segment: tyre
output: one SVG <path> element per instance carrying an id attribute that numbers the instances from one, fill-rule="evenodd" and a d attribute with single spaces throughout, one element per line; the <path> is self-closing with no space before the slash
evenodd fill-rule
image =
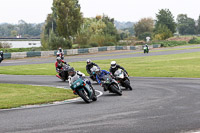
<path id="1" fill-rule="evenodd" d="M 87 103 L 90 103 L 90 99 L 85 95 L 87 95 L 85 91 L 82 90 L 78 92 L 79 96 Z"/>
<path id="2" fill-rule="evenodd" d="M 92 99 L 93 101 L 97 101 L 97 96 L 95 94 Z"/>
<path id="3" fill-rule="evenodd" d="M 119 89 L 119 88 L 114 85 L 109 86 L 111 87 L 112 91 L 121 96 L 122 95 L 122 91 L 120 90 Z"/>
<path id="4" fill-rule="evenodd" d="M 92 101 L 97 101 L 97 97 L 95 93 L 95 91 L 93 87 L 91 87 L 93 91 L 93 96 Z"/>
<path id="5" fill-rule="evenodd" d="M 126 80 L 124 83 L 126 87 L 126 89 L 128 89 L 132 90 L 132 88 L 130 84 L 130 81 Z"/>

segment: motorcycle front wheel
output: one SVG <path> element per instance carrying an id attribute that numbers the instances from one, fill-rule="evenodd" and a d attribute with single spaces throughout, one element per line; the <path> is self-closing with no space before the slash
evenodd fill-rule
<path id="1" fill-rule="evenodd" d="M 79 96 L 87 103 L 90 103 L 90 98 L 89 100 L 88 96 L 85 95 L 87 95 L 85 91 L 83 90 L 82 90 L 78 92 Z"/>
<path id="2" fill-rule="evenodd" d="M 119 88 L 114 85 L 109 86 L 111 87 L 112 91 L 121 96 L 122 95 L 122 91 L 120 90 L 119 89 Z"/>

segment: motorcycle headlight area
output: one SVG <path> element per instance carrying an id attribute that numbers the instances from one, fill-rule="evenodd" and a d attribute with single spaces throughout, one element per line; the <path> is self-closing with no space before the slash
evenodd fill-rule
<path id="1" fill-rule="evenodd" d="M 73 87 L 75 88 L 80 85 L 80 82 L 77 82 Z"/>

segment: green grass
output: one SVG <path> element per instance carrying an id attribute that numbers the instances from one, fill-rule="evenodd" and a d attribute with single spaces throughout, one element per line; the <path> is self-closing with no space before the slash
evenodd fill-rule
<path id="1" fill-rule="evenodd" d="M 117 63 L 126 68 L 129 73 L 130 76 L 143 77 L 181 77 L 196 78 L 200 78 L 200 52 L 196 52 L 194 53 L 189 53 L 179 54 L 169 55 L 151 56 L 137 57 L 118 59 L 114 59 L 118 62 Z M 4 74 L 25 75 L 56 75 L 54 63 L 50 64 L 38 64 L 34 65 L 12 66 L 4 66 L 0 67 L 0 74 Z M 74 62 L 69 64 L 75 68 L 75 69 L 80 71 L 86 73 L 86 72 L 85 68 L 86 64 L 85 62 Z M 110 62 L 113 60 L 98 60 L 93 62 L 97 63 L 102 69 L 108 70 L 110 66 Z"/>
<path id="2" fill-rule="evenodd" d="M 76 97 L 72 92 L 72 91 L 67 89 L 63 89 L 51 87 L 47 87 L 33 86 L 28 85 L 10 84 L 0 84 L 0 109 L 4 109 L 18 107 L 25 105 L 31 105 L 38 104 L 49 103 L 55 101 L 62 101 L 67 99 L 71 99 Z"/>

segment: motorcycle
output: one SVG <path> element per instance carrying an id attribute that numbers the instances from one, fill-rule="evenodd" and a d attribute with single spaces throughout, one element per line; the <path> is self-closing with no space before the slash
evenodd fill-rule
<path id="1" fill-rule="evenodd" d="M 115 93 L 121 96 L 122 95 L 122 91 L 117 81 L 114 79 L 109 75 L 105 75 L 102 79 L 102 86 L 106 88 L 108 90 L 113 93 Z"/>
<path id="2" fill-rule="evenodd" d="M 118 69 L 114 74 L 115 77 L 117 81 L 121 86 L 126 88 L 127 89 L 133 90 L 132 89 L 132 88 L 130 84 L 130 81 L 127 74 L 121 69 Z"/>
<path id="3" fill-rule="evenodd" d="M 145 46 L 144 47 L 144 53 L 149 53 L 149 48 Z"/>
<path id="4" fill-rule="evenodd" d="M 70 87 L 74 92 L 74 93 L 79 95 L 86 103 L 90 103 L 92 101 L 96 101 L 97 99 L 97 95 L 96 97 L 95 91 L 91 84 L 90 85 L 86 82 L 84 82 L 84 81 L 80 76 L 76 75 L 75 78 L 74 76 L 70 82 L 71 86 Z"/>
<path id="5" fill-rule="evenodd" d="M 63 61 L 64 59 L 64 54 L 61 52 L 57 52 L 56 56 L 57 54 L 57 57 L 60 57 Z"/>
<path id="6" fill-rule="evenodd" d="M 96 78 L 96 72 L 95 74 L 96 69 L 99 69 L 95 66 L 94 66 L 90 69 L 91 73 L 90 77 L 93 81 L 97 81 Z"/>
<path id="7" fill-rule="evenodd" d="M 4 60 L 2 59 L 4 58 L 0 57 L 0 63 Z"/>
<path id="8" fill-rule="evenodd" d="M 62 67 L 62 69 L 60 73 L 61 73 L 60 76 L 61 74 L 61 79 L 64 81 L 68 80 L 68 75 L 69 77 L 68 73 L 69 65 L 68 64 L 64 64 Z M 59 78 L 57 75 L 56 76 Z"/>

